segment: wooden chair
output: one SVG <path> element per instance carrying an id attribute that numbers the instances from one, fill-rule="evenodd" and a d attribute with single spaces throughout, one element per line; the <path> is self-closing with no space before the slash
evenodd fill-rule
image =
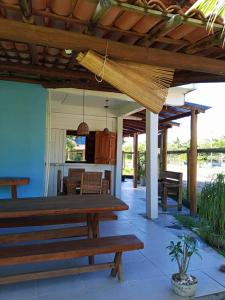
<path id="1" fill-rule="evenodd" d="M 101 194 L 109 194 L 109 181 L 107 179 L 103 178 L 102 181 L 102 189 Z"/>
<path id="2" fill-rule="evenodd" d="M 112 171 L 108 170 L 105 170 L 104 175 L 104 179 L 108 181 L 108 187 L 107 194 L 111 194 L 112 179 Z"/>
<path id="3" fill-rule="evenodd" d="M 65 193 L 69 195 L 73 194 L 77 194 L 76 193 L 77 188 L 80 188 L 81 185 L 82 175 L 85 171 L 85 169 L 80 169 L 70 168 L 68 171 L 68 176 L 66 177 L 64 177 L 64 187 Z"/>
<path id="4" fill-rule="evenodd" d="M 85 172 L 85 169 L 81 168 L 69 168 L 68 171 L 68 176 L 71 177 L 79 177 L 79 175 L 81 180 L 82 173 Z"/>
<path id="5" fill-rule="evenodd" d="M 183 174 L 181 173 L 169 171 L 163 171 L 161 174 L 159 184 L 159 195 L 161 195 L 161 202 L 163 211 L 166 211 L 168 207 L 172 207 L 177 206 L 178 211 L 182 211 L 182 178 Z M 167 199 L 168 195 L 172 195 L 176 197 L 177 203 L 176 205 L 168 205 L 167 203 Z"/>
<path id="6" fill-rule="evenodd" d="M 80 193 L 83 194 L 101 194 L 102 190 L 102 172 L 84 172 L 82 175 L 81 186 Z"/>
<path id="7" fill-rule="evenodd" d="M 63 195 L 65 193 L 63 192 L 62 191 L 62 185 L 61 187 L 62 183 L 62 171 L 59 169 L 58 168 L 57 175 L 57 196 Z"/>

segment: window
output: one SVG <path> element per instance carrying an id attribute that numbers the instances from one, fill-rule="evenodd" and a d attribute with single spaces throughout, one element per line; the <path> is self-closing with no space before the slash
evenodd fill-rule
<path id="1" fill-rule="evenodd" d="M 67 132 L 66 139 L 66 162 L 86 162 L 86 136 L 78 136 L 77 137 L 76 132 Z"/>

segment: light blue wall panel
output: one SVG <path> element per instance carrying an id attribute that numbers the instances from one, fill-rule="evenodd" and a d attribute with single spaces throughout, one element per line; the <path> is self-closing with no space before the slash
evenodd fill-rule
<path id="1" fill-rule="evenodd" d="M 38 85 L 20 83 L 5 81 L 0 81 L 0 177 L 17 177 L 30 177 L 30 185 L 18 186 L 18 197 L 25 197 L 42 196 L 44 192 L 44 176 L 45 168 L 44 164 L 45 158 L 45 134 L 46 112 L 46 108 L 47 90 Z M 0 188 L 0 198 L 7 198 L 11 197 L 10 188 Z"/>

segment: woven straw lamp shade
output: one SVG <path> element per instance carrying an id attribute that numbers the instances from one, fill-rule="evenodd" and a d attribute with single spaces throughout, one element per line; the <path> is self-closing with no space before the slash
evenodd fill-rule
<path id="1" fill-rule="evenodd" d="M 106 133 L 106 135 L 110 134 L 110 131 L 107 126 L 107 111 L 109 107 L 108 104 L 109 100 L 105 100 L 106 104 L 104 107 L 106 111 L 106 126 L 103 131 L 105 135 Z"/>
<path id="2" fill-rule="evenodd" d="M 77 129 L 77 135 L 80 136 L 85 136 L 89 135 L 89 128 L 87 124 L 88 123 L 83 122 L 81 123 L 80 123 Z"/>
<path id="3" fill-rule="evenodd" d="M 134 63 L 127 61 L 115 61 L 102 56 L 93 51 L 89 50 L 86 54 L 80 52 L 76 58 L 81 65 L 96 75 L 101 77 L 101 79 L 109 83 L 123 93 L 127 95 L 146 108 L 151 111 L 158 114 L 161 110 L 167 97 L 168 91 L 173 79 L 174 71 L 175 70 L 167 68 Z"/>

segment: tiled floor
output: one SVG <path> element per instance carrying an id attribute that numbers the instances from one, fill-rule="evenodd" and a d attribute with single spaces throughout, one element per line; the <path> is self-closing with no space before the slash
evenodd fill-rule
<path id="1" fill-rule="evenodd" d="M 143 250 L 126 253 L 123 258 L 123 265 L 125 277 L 125 282 L 119 282 L 109 276 L 109 271 L 103 271 L 54 279 L 43 280 L 4 286 L 0 286 L 0 300 L 76 300 L 87 300 L 91 299 L 106 300 L 114 299 L 121 300 L 162 300 L 170 300 L 183 299 L 172 293 L 170 286 L 170 275 L 176 271 L 176 265 L 170 261 L 166 247 L 170 241 L 175 239 L 183 230 L 166 227 L 177 223 L 171 214 L 167 214 L 160 212 L 159 219 L 154 221 L 149 221 L 144 217 L 145 209 L 145 193 L 144 188 L 140 188 L 133 190 L 130 182 L 123 183 L 123 191 L 122 198 L 130 207 L 129 211 L 121 212 L 117 221 L 105 222 L 101 224 L 101 236 L 121 234 L 134 233 L 146 244 Z M 196 256 L 190 266 L 190 270 L 192 274 L 197 276 L 199 280 L 199 284 L 196 297 L 225 291 L 225 275 L 217 270 L 220 264 L 225 264 L 225 259 L 212 249 L 199 240 L 199 244 L 202 260 Z M 86 258 L 81 260 L 72 260 L 61 263 L 68 265 L 78 265 L 83 262 L 87 262 Z M 113 256 L 107 255 L 96 257 L 99 262 L 106 260 Z M 216 297 L 216 299 L 225 299 L 225 293 L 223 298 Z M 4 270 L 0 269 L 0 273 Z M 48 265 L 51 267 L 52 263 Z"/>

